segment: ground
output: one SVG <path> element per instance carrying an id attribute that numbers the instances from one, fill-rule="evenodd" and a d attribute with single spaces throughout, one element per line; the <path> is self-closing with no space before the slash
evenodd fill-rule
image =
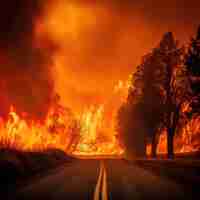
<path id="1" fill-rule="evenodd" d="M 76 160 L 70 163 L 67 163 L 53 171 L 49 172 L 41 177 L 36 177 L 26 182 L 18 188 L 17 187 L 16 192 L 11 194 L 7 199 L 15 200 L 15 199 L 19 200 L 46 199 L 50 200 L 75 199 L 92 199 L 97 200 L 104 199 L 102 200 L 115 199 L 163 199 L 161 200 L 168 199 L 193 199 L 196 194 L 191 188 L 193 187 L 188 187 L 186 183 L 181 181 L 175 177 L 170 177 L 166 174 L 170 173 L 174 166 L 168 166 L 170 170 L 165 169 L 165 174 L 160 174 L 158 167 L 159 165 L 161 169 L 162 164 L 156 161 L 156 168 L 153 169 L 155 165 L 153 161 L 150 162 L 151 168 L 146 166 L 142 166 L 141 161 L 140 163 L 130 162 L 120 159 L 89 160 L 83 159 L 85 160 Z M 180 170 L 179 176 L 185 177 L 187 173 L 186 167 L 184 170 Z M 190 185 L 196 182 L 191 179 Z M 177 174 L 177 167 L 176 172 Z"/>

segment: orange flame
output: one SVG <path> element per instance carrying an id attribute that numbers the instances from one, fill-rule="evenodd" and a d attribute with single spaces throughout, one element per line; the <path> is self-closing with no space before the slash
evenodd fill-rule
<path id="1" fill-rule="evenodd" d="M 97 108 L 93 107 L 94 106 L 91 107 L 87 110 L 80 116 L 81 128 L 80 134 L 81 136 L 80 141 L 75 152 L 75 154 L 79 155 L 83 154 L 102 155 L 120 155 L 123 153 L 123 149 L 120 146 L 116 138 L 116 134 L 111 127 L 107 128 L 105 124 L 104 113 L 104 106 L 102 105 Z"/>
<path id="2" fill-rule="evenodd" d="M 69 153 L 77 155 L 120 155 L 124 152 L 117 139 L 117 134 L 111 125 L 107 126 L 107 120 L 105 112 L 105 105 L 96 106 L 91 106 L 91 107 L 75 117 L 66 109 L 60 106 L 55 108 L 50 108 L 48 113 L 44 122 L 27 119 L 27 115 L 23 112 L 20 116 L 11 105 L 7 121 L 0 117 L 0 147 L 6 148 L 10 148 L 25 151 L 42 151 L 49 148 L 57 148 Z"/>
<path id="3" fill-rule="evenodd" d="M 181 112 L 183 116 L 181 128 L 177 131 L 174 137 L 174 152 L 177 153 L 182 153 L 195 152 L 200 150 L 200 116 L 195 114 L 194 113 L 193 117 L 189 120 L 184 114 L 191 111 L 190 103 L 189 102 L 185 102 L 182 107 Z M 166 154 L 167 152 L 167 133 L 165 129 L 160 133 L 159 140 L 157 148 L 157 153 L 160 154 Z M 149 144 L 148 143 L 146 151 L 147 155 L 150 155 L 151 151 L 151 145 Z"/>
<path id="4" fill-rule="evenodd" d="M 11 148 L 24 151 L 40 151 L 44 150 L 48 148 L 57 148 L 61 149 L 65 151 L 67 149 L 70 137 L 69 136 L 70 123 L 69 116 L 65 116 L 60 112 L 56 118 L 56 113 L 52 111 L 48 113 L 48 114 L 44 123 L 32 120 L 30 123 L 25 117 L 21 117 L 15 112 L 13 107 L 11 106 L 7 122 L 1 119 L 0 128 L 0 146 L 4 148 Z"/>

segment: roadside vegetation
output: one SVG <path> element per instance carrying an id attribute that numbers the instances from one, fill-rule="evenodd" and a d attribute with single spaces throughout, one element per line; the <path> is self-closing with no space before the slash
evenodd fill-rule
<path id="1" fill-rule="evenodd" d="M 70 156 L 66 155 L 63 151 L 55 149 L 52 149 L 46 150 L 42 152 L 25 152 L 19 151 L 12 149 L 0 149 L 0 183 L 1 187 L 0 191 L 4 193 L 10 191 L 11 187 L 15 188 L 16 186 L 22 182 L 26 181 L 31 178 L 37 175 L 42 175 L 43 173 L 47 173 L 50 170 L 60 166 L 66 163 L 72 162 L 75 159 Z"/>

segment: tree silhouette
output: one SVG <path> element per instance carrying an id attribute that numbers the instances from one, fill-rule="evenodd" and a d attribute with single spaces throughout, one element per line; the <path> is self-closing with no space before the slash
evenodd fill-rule
<path id="1" fill-rule="evenodd" d="M 158 72 L 156 60 L 154 53 L 150 53 L 143 57 L 142 62 L 137 68 L 135 73 L 132 76 L 132 81 L 127 100 L 126 104 L 123 105 L 119 111 L 118 116 L 118 123 L 121 128 L 120 132 L 124 133 L 125 139 L 130 147 L 131 140 L 134 140 L 134 148 L 139 145 L 144 149 L 138 148 L 137 149 L 142 152 L 145 152 L 145 143 L 150 142 L 152 145 L 152 150 L 151 155 L 156 158 L 157 136 L 157 131 L 162 121 L 162 114 L 163 110 L 162 101 L 162 95 L 160 91 L 160 75 Z M 136 153 L 139 155 L 139 152 Z"/>
<path id="2" fill-rule="evenodd" d="M 132 77 L 132 83 L 126 104 L 123 105 L 118 114 L 118 123 L 121 127 L 120 132 L 126 132 L 131 135 L 134 129 L 133 124 L 135 120 L 141 127 L 144 138 L 152 144 L 152 151 L 151 153 L 152 157 L 156 157 L 156 151 L 158 140 L 159 132 L 164 126 L 167 130 L 167 143 L 168 157 L 172 158 L 174 153 L 173 146 L 173 140 L 177 125 L 182 104 L 185 99 L 185 72 L 183 64 L 184 52 L 184 48 L 178 48 L 178 44 L 174 39 L 172 32 L 169 32 L 164 34 L 163 38 L 157 47 L 152 50 L 152 52 L 143 57 L 141 65 L 138 66 Z M 138 133 L 134 132 L 134 134 L 142 134 Z"/>
<path id="3" fill-rule="evenodd" d="M 151 144 L 152 148 L 151 149 L 151 155 L 152 157 L 156 157 L 156 151 L 158 140 L 158 130 L 161 125 L 163 113 L 164 112 L 163 107 L 162 94 L 161 90 L 162 78 L 161 73 L 162 69 L 160 67 L 158 58 L 155 50 L 143 57 L 142 63 L 140 67 L 140 76 L 138 76 L 138 72 L 135 73 L 133 77 L 133 85 L 135 85 L 133 92 L 137 94 L 131 98 L 135 98 L 138 96 L 138 92 L 134 92 L 140 90 L 140 97 L 139 102 L 136 106 L 140 105 L 139 108 L 141 118 L 142 116 L 143 125 L 146 131 L 145 134 L 146 141 Z M 129 96 L 133 96 L 131 91 Z M 137 83 L 140 82 L 140 85 Z"/>
<path id="4" fill-rule="evenodd" d="M 158 85 L 162 94 L 162 103 L 164 108 L 163 117 L 163 123 L 166 128 L 167 132 L 167 146 L 168 158 L 173 158 L 174 155 L 173 140 L 179 118 L 181 106 L 183 102 L 184 96 L 183 88 L 181 84 L 182 83 L 178 78 L 177 73 L 178 75 L 178 69 L 182 66 L 183 48 L 178 48 L 177 42 L 175 40 L 172 33 L 168 32 L 169 33 L 165 33 L 158 47 L 154 51 L 154 55 L 156 59 L 157 67 L 159 71 L 158 77 L 159 79 Z"/>
<path id="5" fill-rule="evenodd" d="M 142 110 L 143 104 L 142 106 L 143 90 L 143 65 L 139 65 L 141 66 L 138 66 L 136 71 L 132 76 L 132 82 L 131 86 L 129 90 L 129 94 L 127 100 L 120 108 L 117 115 L 117 130 L 121 139 L 124 143 L 124 146 L 128 155 L 128 156 L 135 157 L 144 157 L 146 152 L 145 147 L 145 127 L 143 124 L 143 118 L 141 110 Z"/>
<path id="6" fill-rule="evenodd" d="M 190 95 L 191 97 L 191 102 L 192 112 L 195 113 L 200 113 L 200 26 L 199 26 L 196 37 L 191 40 L 191 42 L 185 64 L 186 65 L 188 74 L 191 91 Z"/>

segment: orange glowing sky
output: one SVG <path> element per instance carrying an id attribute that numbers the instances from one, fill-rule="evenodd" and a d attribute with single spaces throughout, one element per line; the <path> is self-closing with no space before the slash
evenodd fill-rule
<path id="1" fill-rule="evenodd" d="M 157 44 L 164 32 L 169 31 L 173 31 L 177 39 L 183 42 L 187 41 L 194 33 L 198 24 L 196 18 L 198 11 L 195 7 L 195 1 L 192 8 L 179 7 L 179 1 L 156 2 L 156 9 L 147 1 L 141 1 L 141 3 L 133 3 L 133 1 L 124 1 L 124 4 L 120 1 L 95 1 L 51 0 L 45 7 L 43 15 L 38 20 L 36 24 L 36 39 L 42 43 L 42 38 L 47 38 L 55 44 L 56 50 L 53 56 L 54 65 L 52 70 L 55 81 L 55 89 L 61 96 L 61 100 L 63 104 L 78 110 L 87 105 L 104 103 L 107 99 L 112 98 L 114 85 L 120 80 L 127 80 L 129 75 L 140 61 L 141 57 Z M 187 17 L 185 13 L 191 14 Z"/>

